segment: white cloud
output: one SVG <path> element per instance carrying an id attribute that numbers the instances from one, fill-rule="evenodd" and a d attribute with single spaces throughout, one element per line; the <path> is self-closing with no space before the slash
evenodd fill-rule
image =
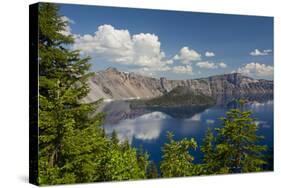
<path id="1" fill-rule="evenodd" d="M 227 66 L 224 62 L 220 62 L 219 64 L 218 62 L 218 66 L 221 68 L 226 68 Z"/>
<path id="2" fill-rule="evenodd" d="M 80 49 L 82 52 L 97 58 L 102 58 L 113 63 L 129 65 L 133 65 L 142 67 L 153 68 L 162 68 L 173 63 L 173 60 L 166 58 L 165 53 L 161 49 L 161 44 L 158 37 L 154 34 L 147 33 L 143 33 L 131 35 L 128 30 L 117 29 L 110 25 L 101 25 L 96 32 L 92 35 L 87 34 L 85 35 L 76 35 L 75 40 L 74 49 Z"/>
<path id="3" fill-rule="evenodd" d="M 226 68 L 227 66 L 224 62 L 216 63 L 211 62 L 207 61 L 200 61 L 202 62 L 197 62 L 196 65 L 197 66 L 204 69 L 213 69 L 222 68 Z"/>
<path id="4" fill-rule="evenodd" d="M 193 70 L 191 65 L 187 65 L 183 66 L 175 66 L 173 67 L 165 66 L 157 68 L 153 67 L 143 67 L 135 69 L 132 69 L 132 73 L 133 72 L 146 76 L 152 76 L 152 77 L 156 76 L 158 72 L 163 72 L 170 71 L 177 74 L 193 74 Z"/>
<path id="5" fill-rule="evenodd" d="M 64 30 L 59 32 L 60 33 L 63 35 L 67 36 L 72 34 L 71 31 L 71 29 L 70 24 L 74 24 L 75 22 L 71 19 L 65 16 L 63 16 L 59 18 L 64 22 L 67 22 L 64 28 Z"/>
<path id="6" fill-rule="evenodd" d="M 75 21 L 66 16 L 61 16 L 61 20 L 69 23 L 70 24 L 75 24 Z"/>
<path id="7" fill-rule="evenodd" d="M 172 58 L 168 58 L 165 53 L 161 48 L 161 43 L 157 35 L 150 33 L 140 33 L 132 35 L 128 30 L 115 28 L 111 25 L 100 25 L 95 33 L 91 34 L 78 35 L 74 35 L 75 42 L 72 48 L 81 50 L 81 53 L 87 55 L 92 56 L 94 60 L 96 59 L 107 62 L 125 65 L 131 65 L 136 68 L 130 70 L 137 73 L 148 76 L 157 76 L 158 72 L 168 71 L 179 74 L 193 74 L 193 68 L 190 63 L 202 60 L 201 59 L 201 54 L 194 50 L 186 46 L 182 47 L 178 53 Z M 201 68 L 213 69 L 218 68 L 224 68 L 228 66 L 224 63 L 214 63 L 206 61 L 201 62 L 197 62 L 196 65 Z M 182 66 L 172 66 L 175 59 L 185 65 Z M 210 57 L 215 56 L 214 52 L 207 51 L 205 55 Z M 68 18 L 64 18 L 62 19 L 68 20 Z M 71 28 L 68 32 L 71 33 Z"/>
<path id="8" fill-rule="evenodd" d="M 269 55 L 270 52 L 271 54 L 272 50 L 270 49 L 263 50 L 255 49 L 254 51 L 250 52 L 250 55 L 253 56 L 262 56 Z"/>
<path id="9" fill-rule="evenodd" d="M 263 51 L 266 53 L 271 53 L 273 51 L 271 49 L 267 49 Z"/>
<path id="10" fill-rule="evenodd" d="M 197 52 L 195 50 L 191 49 L 188 47 L 183 47 L 179 52 L 179 53 L 175 55 L 173 59 L 175 60 L 179 60 L 180 61 L 184 64 L 188 64 L 192 62 L 193 61 L 201 60 L 201 55 Z"/>
<path id="11" fill-rule="evenodd" d="M 196 65 L 197 66 L 201 68 L 208 69 L 214 69 L 219 67 L 214 63 L 211 63 L 207 61 L 203 61 L 201 62 L 197 62 Z"/>
<path id="12" fill-rule="evenodd" d="M 214 57 L 215 56 L 214 52 L 211 52 L 207 51 L 206 53 L 205 51 L 205 56 L 208 57 Z"/>
<path id="13" fill-rule="evenodd" d="M 262 64 L 254 62 L 250 62 L 252 63 L 247 64 L 240 68 L 238 68 L 237 72 L 250 76 L 263 77 L 272 77 L 273 75 L 273 70 L 274 72 L 273 66 Z"/>
<path id="14" fill-rule="evenodd" d="M 152 77 L 150 76 L 155 77 L 157 74 L 157 72 L 164 72 L 172 70 L 172 68 L 168 66 L 165 66 L 161 67 L 143 67 L 135 69 L 131 69 L 131 71 L 144 76 L 148 76 Z"/>
<path id="15" fill-rule="evenodd" d="M 172 68 L 172 72 L 180 74 L 192 74 L 192 66 L 188 65 L 184 65 L 186 66 L 176 66 Z"/>

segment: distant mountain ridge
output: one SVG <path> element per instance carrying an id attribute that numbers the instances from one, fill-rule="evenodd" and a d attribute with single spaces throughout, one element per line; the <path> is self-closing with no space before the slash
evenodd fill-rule
<path id="1" fill-rule="evenodd" d="M 207 96 L 213 97 L 215 99 L 222 97 L 223 98 L 227 96 L 238 96 L 240 97 L 252 95 L 273 95 L 273 80 L 256 79 L 237 73 L 226 74 L 197 79 L 181 80 L 170 80 L 163 77 L 158 79 L 137 74 L 132 72 L 128 73 L 119 71 L 115 68 L 109 68 L 103 71 L 96 72 L 95 76 L 91 77 L 88 82 L 89 83 L 90 91 L 88 95 L 84 100 L 86 102 L 92 102 L 102 98 L 106 100 L 116 100 L 137 99 L 152 98 L 160 96 L 170 91 L 178 86 L 183 86 L 195 92 L 199 92 Z"/>

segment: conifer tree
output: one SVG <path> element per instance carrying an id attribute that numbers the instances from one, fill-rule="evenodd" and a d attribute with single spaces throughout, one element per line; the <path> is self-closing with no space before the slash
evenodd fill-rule
<path id="1" fill-rule="evenodd" d="M 148 168 L 149 162 L 150 164 L 149 159 L 149 155 L 148 153 L 144 151 L 143 146 L 140 146 L 137 150 L 137 159 L 139 168 L 144 172 L 145 172 L 144 177 L 145 179 L 146 177 L 146 173 Z"/>
<path id="2" fill-rule="evenodd" d="M 200 149 L 201 149 L 202 153 L 204 154 L 203 161 L 204 170 L 204 174 L 211 174 L 215 172 L 215 168 L 214 170 L 213 168 L 218 165 L 216 165 L 216 161 L 214 155 L 214 136 L 212 131 L 209 127 L 206 133 L 203 142 L 203 143 Z"/>
<path id="3" fill-rule="evenodd" d="M 113 145 L 118 145 L 119 144 L 119 140 L 117 134 L 115 130 L 113 130 L 111 137 L 111 141 Z"/>
<path id="4" fill-rule="evenodd" d="M 63 32 L 68 23 L 62 20 L 61 16 L 58 15 L 58 7 L 54 4 L 40 3 L 39 8 L 39 136 L 39 184 L 71 183 L 76 181 L 77 175 L 73 169 L 77 161 L 82 160 L 86 151 L 94 148 L 91 141 L 86 140 L 90 133 L 95 133 L 98 137 L 101 133 L 97 127 L 101 124 L 102 116 L 99 115 L 92 119 L 89 118 L 89 113 L 95 111 L 97 104 L 84 104 L 79 101 L 86 96 L 88 92 L 88 87 L 86 81 L 89 76 L 93 76 L 89 72 L 90 64 L 88 63 L 89 57 L 81 58 L 79 52 L 70 50 L 69 45 L 73 44 L 73 39 L 71 35 L 64 35 Z M 89 148 L 80 148 L 87 142 Z M 82 157 L 79 160 L 77 156 Z"/>
<path id="5" fill-rule="evenodd" d="M 159 177 L 158 172 L 158 170 L 156 164 L 152 161 L 150 161 L 147 168 L 147 178 L 150 179 L 154 179 Z"/>
<path id="6" fill-rule="evenodd" d="M 174 177 L 189 176 L 194 175 L 194 169 L 195 165 L 192 163 L 194 159 L 192 155 L 189 152 L 190 149 L 195 149 L 197 148 L 197 144 L 195 140 L 193 138 L 189 140 L 185 138 L 179 141 L 177 141 L 173 140 L 173 134 L 169 131 L 167 135 L 168 139 L 168 143 L 165 144 L 162 149 L 163 153 L 162 160 L 160 165 L 161 175 L 164 177 Z"/>
<path id="7" fill-rule="evenodd" d="M 263 137 L 257 135 L 258 127 L 254 120 L 251 116 L 253 112 L 244 110 L 244 105 L 245 101 L 241 100 L 237 102 L 239 103 L 239 108 L 232 109 L 227 112 L 226 117 L 222 117 L 223 125 L 221 128 L 216 129 L 217 136 L 215 140 L 211 132 L 208 131 L 205 140 L 204 146 L 201 148 L 204 153 L 204 162 L 208 165 L 206 165 L 208 173 L 233 173 L 250 172 L 254 172 L 261 171 L 263 166 L 266 162 L 263 158 L 263 153 L 266 149 L 266 146 L 260 145 L 258 143 Z M 211 144 L 214 143 L 214 146 Z"/>
<path id="8" fill-rule="evenodd" d="M 137 153 L 135 149 L 130 147 L 128 141 L 118 145 L 118 139 L 113 145 L 110 139 L 106 137 L 104 130 L 100 127 L 104 118 L 104 114 L 100 113 L 93 117 L 91 116 L 96 110 L 100 101 L 89 104 L 82 103 L 82 99 L 88 94 L 89 90 L 87 83 L 87 79 L 94 74 L 89 72 L 90 66 L 88 57 L 81 58 L 79 51 L 71 50 L 71 46 L 74 41 L 72 35 L 65 35 L 64 29 L 66 28 L 67 24 L 58 13 L 59 8 L 56 4 L 40 3 L 39 8 L 39 180 L 39 184 L 53 184 L 74 183 L 115 180 L 134 179 L 139 179 L 145 177 L 145 171 L 139 168 L 137 157 Z"/>

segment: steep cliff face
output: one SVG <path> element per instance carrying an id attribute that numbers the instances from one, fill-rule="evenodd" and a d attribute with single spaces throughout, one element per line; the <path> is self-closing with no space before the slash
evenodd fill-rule
<path id="1" fill-rule="evenodd" d="M 170 91 L 178 86 L 188 87 L 189 89 L 217 99 L 222 97 L 223 98 L 227 96 L 238 96 L 261 95 L 273 95 L 273 81 L 265 80 L 259 80 L 248 77 L 238 73 L 219 75 L 206 78 L 186 80 L 170 80 L 163 78 L 158 79 L 144 76 L 133 73 L 129 73 L 121 72 L 114 68 L 109 68 L 104 71 L 97 72 L 96 75 L 89 80 L 90 92 L 88 96 L 83 100 L 86 102 L 92 102 L 102 98 L 106 100 L 117 100 L 139 98 L 151 98 L 163 95 L 165 93 Z"/>
<path id="2" fill-rule="evenodd" d="M 162 95 L 164 91 L 160 83 L 159 79 L 142 76 L 134 73 L 130 73 L 120 72 L 114 68 L 109 68 L 104 71 L 97 72 L 96 75 L 89 80 L 90 93 L 85 100 L 88 101 L 95 101 L 101 98 L 108 99 L 121 99 L 142 98 L 149 98 Z"/>

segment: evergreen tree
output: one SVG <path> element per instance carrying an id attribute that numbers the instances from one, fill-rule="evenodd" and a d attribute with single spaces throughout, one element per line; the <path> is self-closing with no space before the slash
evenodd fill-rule
<path id="1" fill-rule="evenodd" d="M 245 103 L 242 99 L 239 103 L 239 108 L 232 109 L 226 113 L 226 117 L 221 118 L 223 122 L 223 126 L 216 129 L 217 136 L 216 140 L 212 135 L 212 133 L 208 130 L 205 140 L 204 146 L 201 148 L 204 153 L 204 162 L 208 165 L 206 165 L 208 173 L 230 173 L 253 172 L 262 171 L 262 166 L 266 163 L 263 159 L 263 153 L 266 149 L 266 146 L 260 145 L 258 143 L 263 137 L 257 135 L 258 127 L 254 120 L 251 116 L 252 112 L 244 110 L 244 103 Z M 214 146 L 211 144 L 214 143 Z"/>
<path id="2" fill-rule="evenodd" d="M 195 149 L 197 148 L 197 144 L 195 140 L 193 138 L 189 140 L 185 138 L 179 141 L 177 141 L 173 140 L 173 134 L 169 131 L 167 135 L 168 139 L 168 143 L 166 143 L 162 149 L 163 153 L 162 160 L 160 165 L 161 175 L 164 177 L 176 177 L 189 176 L 194 175 L 194 170 L 195 166 L 192 162 L 194 159 L 192 155 L 189 152 L 190 149 Z"/>
<path id="3" fill-rule="evenodd" d="M 139 168 L 144 172 L 145 172 L 144 177 L 142 178 L 146 178 L 146 173 L 148 168 L 149 162 L 149 154 L 146 152 L 144 150 L 142 146 L 140 146 L 137 150 L 137 159 Z"/>
<path id="4" fill-rule="evenodd" d="M 64 21 L 58 13 L 59 8 L 56 4 L 40 3 L 39 8 L 39 180 L 39 184 L 51 184 L 74 183 L 115 180 L 134 179 L 139 179 L 145 177 L 145 171 L 138 166 L 137 153 L 135 149 L 130 147 L 128 141 L 118 145 L 117 135 L 113 142 L 106 136 L 104 130 L 100 127 L 104 118 L 104 114 L 100 113 L 93 117 L 90 116 L 96 111 L 100 101 L 89 104 L 81 103 L 82 99 L 88 94 L 89 90 L 87 83 L 87 78 L 94 75 L 89 72 L 90 65 L 88 57 L 81 59 L 79 51 L 73 50 L 70 47 L 73 42 L 73 38 L 70 34 L 66 36 L 64 30 L 68 23 Z"/>
<path id="5" fill-rule="evenodd" d="M 46 184 L 71 183 L 79 180 L 76 179 L 77 175 L 73 169 L 78 169 L 76 165 L 77 161 L 81 161 L 86 155 L 94 149 L 93 140 L 87 140 L 87 137 L 94 137 L 91 133 L 96 133 L 98 139 L 101 134 L 100 130 L 97 128 L 101 123 L 103 117 L 99 115 L 92 119 L 89 118 L 89 113 L 94 112 L 98 104 L 84 104 L 80 102 L 88 93 L 88 87 L 86 81 L 89 76 L 93 76 L 89 72 L 90 65 L 88 62 L 89 58 L 80 58 L 79 51 L 74 51 L 69 49 L 69 45 L 73 44 L 73 39 L 71 35 L 66 36 L 62 32 L 68 24 L 58 14 L 58 7 L 54 4 L 40 3 L 39 8 L 39 136 L 39 184 Z M 81 147 L 82 145 L 86 148 Z"/>
<path id="6" fill-rule="evenodd" d="M 111 136 L 111 141 L 113 145 L 118 145 L 119 143 L 118 137 L 116 132 L 114 129 Z"/>
<path id="7" fill-rule="evenodd" d="M 204 174 L 212 174 L 216 171 L 213 168 L 218 165 L 216 165 L 217 161 L 215 160 L 214 153 L 214 136 L 212 131 L 209 127 L 206 133 L 203 142 L 203 144 L 200 149 L 201 149 L 202 153 L 204 153 L 203 162 L 204 170 Z"/>
<path id="8" fill-rule="evenodd" d="M 104 180 L 103 178 L 104 181 L 125 180 L 132 180 L 141 179 L 145 178 L 145 171 L 139 166 L 138 162 L 137 153 L 136 149 L 131 147 L 129 144 L 128 140 L 123 141 L 125 142 L 118 144 L 120 145 L 113 144 L 112 141 L 110 145 L 107 149 L 109 150 L 106 153 L 106 157 L 103 164 Z"/>
<path id="9" fill-rule="evenodd" d="M 266 171 L 273 171 L 274 169 L 274 152 L 273 147 L 269 147 L 268 149 L 267 147 L 267 150 L 263 158 L 266 162 L 267 163 L 263 165 L 263 170 Z"/>
<path id="10" fill-rule="evenodd" d="M 158 172 L 158 170 L 156 164 L 152 161 L 150 161 L 147 168 L 147 178 L 150 179 L 154 179 L 159 177 Z"/>

